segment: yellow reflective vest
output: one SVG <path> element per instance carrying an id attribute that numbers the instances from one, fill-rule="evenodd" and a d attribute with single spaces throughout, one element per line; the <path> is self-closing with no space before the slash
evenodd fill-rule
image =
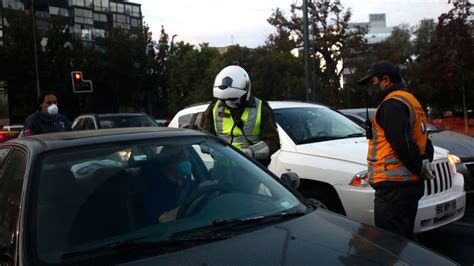
<path id="1" fill-rule="evenodd" d="M 384 131 L 376 121 L 377 110 L 373 117 L 373 137 L 369 142 L 368 157 L 367 155 L 368 165 L 368 179 L 370 184 L 374 184 L 385 181 L 417 181 L 421 178 L 407 169 L 397 157 L 395 152 L 385 137 Z M 409 92 L 402 90 L 396 90 L 387 95 L 383 102 L 390 99 L 395 99 L 400 101 L 408 107 L 410 113 L 409 118 L 411 139 L 414 139 L 418 146 L 422 155 L 424 154 L 427 141 L 427 119 L 424 111 L 417 99 Z"/>
<path id="2" fill-rule="evenodd" d="M 241 129 L 235 124 L 229 109 L 225 104 L 225 103 L 219 100 L 215 104 L 213 111 L 214 126 L 216 134 L 237 148 L 244 148 L 252 145 L 260 141 L 261 141 L 261 129 L 260 131 L 262 108 L 262 101 L 256 98 L 255 99 L 255 107 L 246 107 L 241 116 L 241 120 L 243 121 L 243 128 Z"/>

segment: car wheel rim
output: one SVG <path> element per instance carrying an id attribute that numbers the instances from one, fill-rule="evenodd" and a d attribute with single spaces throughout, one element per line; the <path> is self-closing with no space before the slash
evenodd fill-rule
<path id="1" fill-rule="evenodd" d="M 308 198 L 307 200 L 312 204 L 318 207 L 318 208 L 327 209 L 328 209 L 326 205 L 321 201 L 317 199 L 313 198 Z"/>

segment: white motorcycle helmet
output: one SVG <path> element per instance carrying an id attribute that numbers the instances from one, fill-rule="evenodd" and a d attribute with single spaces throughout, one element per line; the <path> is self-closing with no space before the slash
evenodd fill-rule
<path id="1" fill-rule="evenodd" d="M 213 93 L 214 97 L 220 100 L 225 102 L 229 107 L 233 108 L 237 108 L 244 102 L 250 100 L 251 90 L 250 80 L 248 74 L 242 67 L 233 65 L 232 66 L 228 66 L 221 70 L 217 75 L 215 79 L 213 89 Z"/>

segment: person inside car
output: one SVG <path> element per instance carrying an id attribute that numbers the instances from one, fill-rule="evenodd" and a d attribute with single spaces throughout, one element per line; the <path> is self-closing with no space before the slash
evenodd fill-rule
<path id="1" fill-rule="evenodd" d="M 164 146 L 160 153 L 159 167 L 150 169 L 149 174 L 145 175 L 147 185 L 144 196 L 144 204 L 145 208 L 146 224 L 163 223 L 175 220 L 181 206 L 185 201 L 190 196 L 201 187 L 214 183 L 210 181 L 206 181 L 198 183 L 193 176 L 192 171 L 192 165 L 190 161 L 190 155 L 184 146 Z"/>

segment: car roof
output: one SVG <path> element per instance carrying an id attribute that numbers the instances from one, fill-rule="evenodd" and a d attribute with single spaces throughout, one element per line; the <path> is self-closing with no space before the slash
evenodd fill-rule
<path id="1" fill-rule="evenodd" d="M 144 113 L 89 113 L 87 114 L 83 114 L 77 117 L 89 116 L 104 117 L 109 117 L 126 116 L 149 116 L 148 114 Z"/>
<path id="2" fill-rule="evenodd" d="M 352 113 L 356 114 L 361 112 L 365 112 L 366 110 L 366 108 L 351 108 L 347 109 L 338 109 L 340 112 L 345 113 Z M 369 112 L 374 111 L 376 111 L 376 108 L 368 108 L 368 110 Z"/>
<path id="3" fill-rule="evenodd" d="M 32 148 L 42 146 L 41 150 L 50 150 L 96 144 L 103 144 L 115 142 L 126 141 L 144 140 L 148 139 L 157 138 L 182 137 L 191 136 L 206 136 L 206 134 L 198 131 L 177 128 L 159 127 L 137 127 L 135 128 L 119 128 L 92 130 L 72 131 L 61 132 L 28 136 L 30 137 L 19 138 L 9 141 L 9 144 L 14 144 L 31 147 L 32 149 L 37 149 L 39 148 Z"/>

